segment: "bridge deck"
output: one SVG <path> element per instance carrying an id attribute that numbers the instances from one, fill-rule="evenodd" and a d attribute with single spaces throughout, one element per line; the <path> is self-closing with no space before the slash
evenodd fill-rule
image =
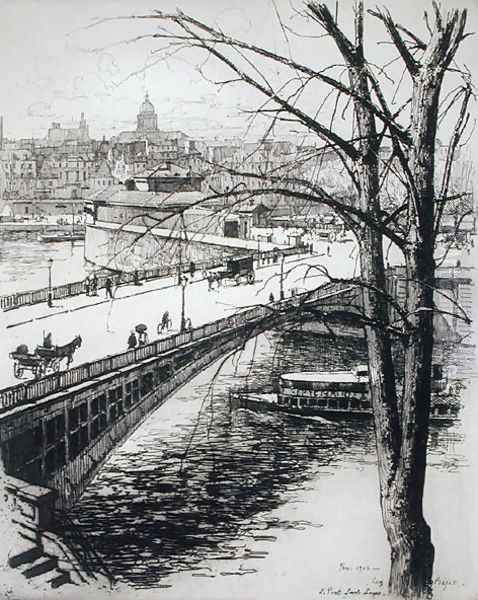
<path id="1" fill-rule="evenodd" d="M 179 348 L 186 349 L 212 336 L 220 335 L 247 326 L 256 327 L 265 319 L 275 313 L 285 313 L 297 310 L 299 305 L 320 300 L 338 293 L 337 284 L 326 283 L 312 292 L 306 292 L 285 300 L 272 303 L 267 306 L 259 305 L 193 329 L 187 332 L 179 333 L 166 338 L 156 340 L 139 348 L 107 356 L 95 361 L 84 363 L 70 369 L 47 375 L 37 380 L 32 380 L 0 390 L 0 416 L 17 406 L 28 404 L 57 392 L 63 393 L 75 386 L 95 381 L 116 371 L 136 366 L 146 360 L 165 356 Z"/>

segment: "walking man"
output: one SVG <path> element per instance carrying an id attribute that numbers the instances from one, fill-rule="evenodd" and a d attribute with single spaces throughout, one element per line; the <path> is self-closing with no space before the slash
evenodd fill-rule
<path id="1" fill-rule="evenodd" d="M 161 334 L 165 328 L 168 332 L 170 325 L 170 321 L 169 312 L 167 311 L 166 310 L 163 314 L 162 318 L 161 327 Z"/>
<path id="2" fill-rule="evenodd" d="M 134 349 L 137 345 L 137 339 L 134 330 L 131 330 L 128 340 L 128 350 L 130 349 Z"/>
<path id="3" fill-rule="evenodd" d="M 98 281 L 95 273 L 93 276 L 91 280 L 91 295 L 93 296 L 97 296 L 97 289 Z"/>
<path id="4" fill-rule="evenodd" d="M 112 280 L 108 277 L 105 282 L 105 297 L 113 299 L 112 288 Z"/>

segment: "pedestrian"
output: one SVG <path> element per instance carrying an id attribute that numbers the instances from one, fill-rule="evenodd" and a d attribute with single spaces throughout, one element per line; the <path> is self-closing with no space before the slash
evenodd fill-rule
<path id="1" fill-rule="evenodd" d="M 215 273 L 214 278 L 214 279 L 216 282 L 218 290 L 221 286 L 221 278 L 219 273 Z"/>
<path id="2" fill-rule="evenodd" d="M 134 349 L 137 345 L 137 339 L 134 330 L 131 330 L 130 334 L 128 338 L 128 350 L 130 349 Z"/>
<path id="3" fill-rule="evenodd" d="M 209 272 L 207 273 L 208 291 L 211 291 L 213 288 L 213 275 Z"/>
<path id="4" fill-rule="evenodd" d="M 327 245 L 327 256 L 330 256 L 330 245 Z"/>
<path id="5" fill-rule="evenodd" d="M 108 277 L 105 281 L 105 297 L 113 299 L 112 288 L 112 280 Z"/>
<path id="6" fill-rule="evenodd" d="M 196 271 L 196 267 L 194 261 L 191 260 L 190 263 L 189 268 L 190 276 L 193 277 L 194 277 L 195 271 Z"/>
<path id="7" fill-rule="evenodd" d="M 97 296 L 97 288 L 98 282 L 96 274 L 93 274 L 93 276 L 91 280 L 91 295 L 93 296 Z"/>
<path id="8" fill-rule="evenodd" d="M 275 301 L 273 293 L 271 292 L 269 296 L 269 302 L 272 303 Z"/>
<path id="9" fill-rule="evenodd" d="M 139 280 L 139 275 L 137 270 L 135 270 L 133 276 L 133 282 L 135 286 L 138 286 L 142 285 L 140 281 Z"/>
<path id="10" fill-rule="evenodd" d="M 138 341 L 138 346 L 143 346 L 145 345 L 149 342 L 149 338 L 147 333 L 144 329 L 144 331 L 139 332 Z"/>
<path id="11" fill-rule="evenodd" d="M 89 277 L 86 277 L 84 284 L 85 288 L 85 292 L 88 297 L 90 294 L 90 282 Z"/>
<path id="12" fill-rule="evenodd" d="M 192 329 L 192 323 L 191 318 L 188 317 L 185 321 L 185 325 L 184 328 L 187 332 L 188 331 Z"/>
<path id="13" fill-rule="evenodd" d="M 171 322 L 170 315 L 169 317 L 169 312 L 166 310 L 163 314 L 161 322 L 161 329 L 160 333 L 161 333 L 165 330 L 163 329 L 169 330 Z"/>
<path id="14" fill-rule="evenodd" d="M 46 348 L 50 349 L 53 347 L 52 342 L 52 334 L 50 331 L 44 338 L 43 343 L 43 347 Z"/>

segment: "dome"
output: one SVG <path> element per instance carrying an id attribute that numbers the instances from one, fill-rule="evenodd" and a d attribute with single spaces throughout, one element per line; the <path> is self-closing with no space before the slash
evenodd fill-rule
<path id="1" fill-rule="evenodd" d="M 140 107 L 140 114 L 146 114 L 150 113 L 150 114 L 155 112 L 154 106 L 153 105 L 149 99 L 149 97 L 148 93 L 146 93 L 145 98 L 143 102 Z"/>

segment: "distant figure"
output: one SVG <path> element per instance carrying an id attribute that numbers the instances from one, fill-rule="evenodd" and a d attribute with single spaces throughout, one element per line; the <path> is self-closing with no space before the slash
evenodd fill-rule
<path id="1" fill-rule="evenodd" d="M 217 286 L 217 288 L 220 288 L 221 286 L 221 277 L 219 273 L 215 273 L 214 276 L 214 281 L 216 282 Z"/>
<path id="2" fill-rule="evenodd" d="M 309 252 L 312 256 L 313 252 L 313 245 L 312 241 L 309 245 Z"/>
<path id="3" fill-rule="evenodd" d="M 137 339 L 134 330 L 131 330 L 130 334 L 128 338 L 128 349 L 134 349 L 137 345 Z"/>
<path id="4" fill-rule="evenodd" d="M 194 277 L 194 276 L 196 269 L 195 263 L 192 261 L 190 261 L 189 270 L 191 278 L 192 277 Z"/>
<path id="5" fill-rule="evenodd" d="M 461 261 L 459 258 L 456 263 L 456 267 L 460 268 L 461 266 Z"/>
<path id="6" fill-rule="evenodd" d="M 191 330 L 192 328 L 192 322 L 190 318 L 188 317 L 185 321 L 184 329 L 187 331 Z"/>
<path id="7" fill-rule="evenodd" d="M 105 282 L 105 297 L 108 298 L 108 297 L 112 299 L 113 298 L 112 289 L 112 284 L 113 286 L 112 280 L 108 277 Z"/>
<path id="8" fill-rule="evenodd" d="M 169 315 L 169 311 L 165 311 L 163 314 L 161 322 L 161 330 L 157 333 L 162 333 L 165 329 L 168 331 L 171 325 L 171 320 Z M 159 330 L 159 325 L 158 328 Z"/>
<path id="9" fill-rule="evenodd" d="M 208 291 L 211 291 L 213 288 L 214 277 L 212 273 L 208 272 L 207 277 L 208 287 Z"/>
<path id="10" fill-rule="evenodd" d="M 45 348 L 49 348 L 51 349 L 53 347 L 52 342 L 52 334 L 50 331 L 44 338 L 43 343 L 43 347 Z"/>
<path id="11" fill-rule="evenodd" d="M 276 300 L 275 299 L 273 293 L 271 292 L 269 296 L 269 302 L 272 303 Z"/>
<path id="12" fill-rule="evenodd" d="M 135 286 L 138 286 L 142 285 L 140 281 L 139 282 L 139 277 L 138 272 L 139 271 L 135 270 L 133 276 L 133 282 Z"/>
<path id="13" fill-rule="evenodd" d="M 330 245 L 327 245 L 327 256 L 330 256 Z"/>
<path id="14" fill-rule="evenodd" d="M 96 296 L 98 295 L 97 292 L 98 281 L 95 273 L 93 276 L 91 279 L 91 283 L 90 292 L 92 296 Z"/>
<path id="15" fill-rule="evenodd" d="M 88 297 L 90 294 L 90 281 L 88 276 L 85 280 L 84 284 L 85 286 L 85 292 Z"/>
<path id="16" fill-rule="evenodd" d="M 138 340 L 138 346 L 142 346 L 148 343 L 149 342 L 149 338 L 147 333 L 146 331 L 142 331 L 139 333 Z"/>

